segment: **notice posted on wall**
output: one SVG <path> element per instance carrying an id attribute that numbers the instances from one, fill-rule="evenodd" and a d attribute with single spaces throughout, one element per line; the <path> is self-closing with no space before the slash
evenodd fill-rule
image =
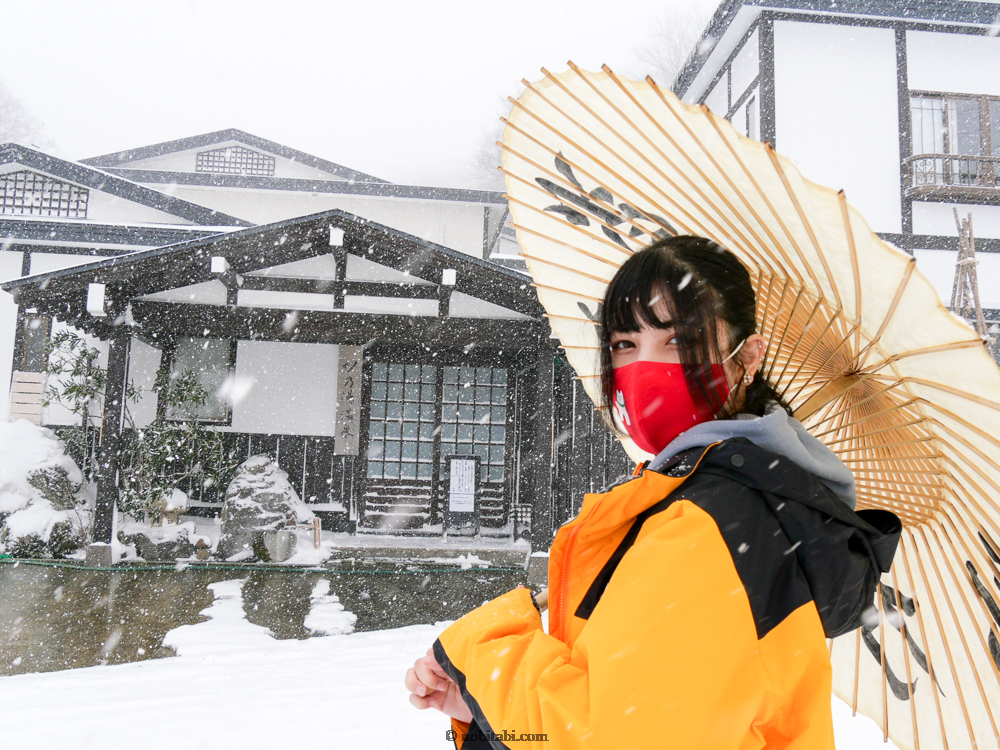
<path id="1" fill-rule="evenodd" d="M 449 511 L 453 513 L 472 513 L 475 509 L 475 490 L 477 461 L 473 458 L 458 458 L 452 457 L 450 461 Z"/>

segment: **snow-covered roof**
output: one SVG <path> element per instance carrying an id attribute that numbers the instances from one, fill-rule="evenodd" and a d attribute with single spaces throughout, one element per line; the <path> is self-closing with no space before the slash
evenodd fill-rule
<path id="1" fill-rule="evenodd" d="M 68 161 L 29 147 L 13 143 L 0 144 L 0 167 L 13 164 L 57 178 L 73 184 L 113 196 L 201 226 L 252 226 L 249 222 L 158 191 L 88 165 Z"/>
<path id="2" fill-rule="evenodd" d="M 131 165 L 158 157 L 215 145 L 241 144 L 270 155 L 277 156 L 308 166 L 327 174 L 329 179 L 371 183 L 386 183 L 383 179 L 332 162 L 237 129 L 227 129 L 84 159 L 82 163 L 103 168 L 127 168 Z"/>
<path id="3" fill-rule="evenodd" d="M 714 70 L 717 66 L 708 64 L 714 61 L 724 61 L 760 14 L 767 11 L 828 16 L 854 17 L 916 23 L 989 27 L 994 24 L 1000 9 L 996 2 L 981 2 L 945 0 L 723 0 L 673 83 L 672 89 L 686 101 L 696 97 L 688 97 L 689 90 L 697 83 L 707 85 L 710 81 L 698 81 L 703 69 Z"/>

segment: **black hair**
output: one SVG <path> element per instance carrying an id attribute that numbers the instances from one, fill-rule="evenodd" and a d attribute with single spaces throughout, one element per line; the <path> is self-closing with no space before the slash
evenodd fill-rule
<path id="1" fill-rule="evenodd" d="M 756 301 L 750 273 L 734 254 L 711 240 L 693 236 L 666 237 L 636 253 L 621 266 L 609 284 L 602 307 L 599 333 L 601 344 L 600 363 L 604 414 L 615 429 L 621 432 L 613 417 L 614 381 L 610 344 L 614 333 L 638 332 L 644 324 L 657 328 L 673 327 L 687 384 L 693 397 L 708 404 L 719 417 L 726 403 L 711 365 L 721 363 L 719 324 L 724 323 L 729 333 L 728 352 L 756 332 Z M 775 402 L 791 414 L 788 405 L 766 377 L 763 358 L 749 386 L 743 386 L 741 378 L 736 387 L 744 390 L 741 412 L 763 416 L 769 403 Z M 654 309 L 661 298 L 669 314 L 669 321 L 661 321 Z M 738 354 L 735 363 L 742 366 Z"/>

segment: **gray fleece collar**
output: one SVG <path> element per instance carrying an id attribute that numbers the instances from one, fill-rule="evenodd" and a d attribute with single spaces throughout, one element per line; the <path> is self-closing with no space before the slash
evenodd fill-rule
<path id="1" fill-rule="evenodd" d="M 726 439 L 743 437 L 761 448 L 783 456 L 815 476 L 853 510 L 857 501 L 853 472 L 825 445 L 809 433 L 799 421 L 789 415 L 777 404 L 771 403 L 763 417 L 741 414 L 730 420 L 716 420 L 699 424 L 682 433 L 663 449 L 650 463 L 649 468 L 655 470 L 664 465 L 674 456 L 690 448 L 704 447 Z"/>

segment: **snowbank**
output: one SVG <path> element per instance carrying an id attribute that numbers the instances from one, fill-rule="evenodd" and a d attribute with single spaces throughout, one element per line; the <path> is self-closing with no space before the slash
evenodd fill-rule
<path id="1" fill-rule="evenodd" d="M 66 540 L 58 545 L 62 551 L 54 552 L 43 547 L 49 542 L 54 528 L 63 523 L 63 534 L 77 535 L 88 522 L 82 505 L 85 501 L 84 478 L 81 471 L 65 452 L 64 445 L 52 431 L 22 419 L 11 422 L 0 421 L 0 551 L 10 549 L 15 541 L 36 535 L 38 546 L 28 556 L 60 556 L 66 552 L 63 548 L 78 546 L 74 542 Z M 56 507 L 43 489 L 47 485 L 29 482 L 33 474 L 40 471 L 48 474 L 50 494 L 54 479 L 60 482 L 63 489 L 70 487 L 76 488 L 76 494 L 65 498 L 63 507 Z"/>
<path id="2" fill-rule="evenodd" d="M 270 750 L 276 747 L 442 750 L 453 745 L 444 738 L 450 722 L 436 710 L 418 711 L 410 705 L 402 679 L 407 668 L 428 649 L 449 622 L 305 640 L 277 640 L 244 619 L 239 594 L 241 580 L 212 584 L 217 601 L 204 612 L 213 620 L 176 629 L 169 636 L 181 657 L 0 678 L 4 747 L 25 748 L 71 747 L 75 750 L 102 750 L 115 744 L 115 738 L 142 738 L 143 750 L 172 750 L 179 746 Z M 836 698 L 833 702 L 837 746 L 854 750 L 895 750 L 895 744 L 883 744 L 880 729 L 867 717 L 851 717 L 849 707 Z M 60 721 L 52 721 L 53 706 L 60 706 Z M 149 731 L 164 726 L 166 716 L 170 731 Z"/>

